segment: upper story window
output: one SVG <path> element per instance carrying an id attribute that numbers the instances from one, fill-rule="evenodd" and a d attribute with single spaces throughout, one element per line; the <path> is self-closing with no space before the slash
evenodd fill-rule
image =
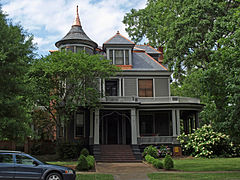
<path id="1" fill-rule="evenodd" d="M 130 60 L 129 56 L 130 50 L 128 49 L 110 49 L 109 52 L 109 59 L 113 61 L 111 62 L 116 65 L 130 65 Z"/>
<path id="2" fill-rule="evenodd" d="M 80 46 L 75 45 L 71 46 L 65 46 L 61 48 L 60 47 L 61 51 L 64 50 L 71 51 L 75 53 L 83 51 L 85 51 L 85 53 L 92 55 L 94 52 L 92 48 L 84 46 Z"/>
<path id="3" fill-rule="evenodd" d="M 138 82 L 138 93 L 139 97 L 153 97 L 153 80 L 151 79 L 139 79 Z"/>
<path id="4" fill-rule="evenodd" d="M 108 96 L 118 96 L 118 80 L 106 80 L 105 83 L 105 95 Z"/>

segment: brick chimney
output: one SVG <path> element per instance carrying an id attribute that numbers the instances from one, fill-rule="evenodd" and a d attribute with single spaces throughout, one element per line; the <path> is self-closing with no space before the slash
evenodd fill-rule
<path id="1" fill-rule="evenodd" d="M 163 53 L 163 47 L 161 46 L 159 47 L 158 48 L 158 52 L 159 50 L 161 54 L 159 58 L 158 59 L 159 62 L 162 63 L 164 58 Z"/>

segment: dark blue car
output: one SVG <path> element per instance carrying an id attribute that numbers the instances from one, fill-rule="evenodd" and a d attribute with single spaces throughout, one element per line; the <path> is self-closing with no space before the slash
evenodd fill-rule
<path id="1" fill-rule="evenodd" d="M 0 150 L 0 180 L 6 180 L 10 179 L 17 180 L 50 180 L 75 180 L 76 176 L 75 171 L 72 169 L 67 167 L 47 164 L 42 162 L 31 156 L 27 154 L 21 152 L 15 151 L 4 151 Z"/>

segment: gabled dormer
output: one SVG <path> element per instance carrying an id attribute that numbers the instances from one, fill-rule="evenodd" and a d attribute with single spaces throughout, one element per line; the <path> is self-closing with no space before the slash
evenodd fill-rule
<path id="1" fill-rule="evenodd" d="M 107 59 L 112 60 L 112 64 L 114 64 L 120 66 L 131 68 L 132 66 L 132 51 L 135 45 L 136 44 L 126 38 L 118 32 L 113 37 L 108 40 L 103 44 L 103 48 L 106 52 L 107 56 Z"/>

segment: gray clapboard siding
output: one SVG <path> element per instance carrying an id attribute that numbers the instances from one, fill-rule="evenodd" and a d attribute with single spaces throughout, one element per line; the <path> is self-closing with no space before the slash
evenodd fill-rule
<path id="1" fill-rule="evenodd" d="M 136 96 L 137 94 L 137 89 L 136 78 L 125 78 L 124 81 L 124 88 L 125 96 Z"/>
<path id="2" fill-rule="evenodd" d="M 165 96 L 169 96 L 169 86 L 168 82 L 169 84 L 168 78 L 156 78 L 155 81 L 155 96 L 158 97 Z"/>

